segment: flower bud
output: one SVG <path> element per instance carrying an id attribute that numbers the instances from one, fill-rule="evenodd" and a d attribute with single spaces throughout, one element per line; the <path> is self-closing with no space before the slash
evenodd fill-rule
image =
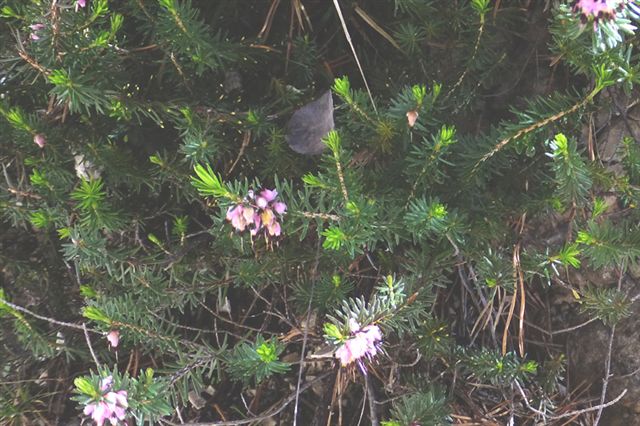
<path id="1" fill-rule="evenodd" d="M 36 134 L 33 139 L 34 143 L 40 147 L 40 148 L 44 148 L 47 142 L 45 137 L 44 135 L 39 133 L 40 134 Z"/>
<path id="2" fill-rule="evenodd" d="M 112 348 L 117 348 L 117 347 L 119 343 L 119 331 L 117 330 L 111 330 L 107 335 L 107 339 L 109 343 Z"/>

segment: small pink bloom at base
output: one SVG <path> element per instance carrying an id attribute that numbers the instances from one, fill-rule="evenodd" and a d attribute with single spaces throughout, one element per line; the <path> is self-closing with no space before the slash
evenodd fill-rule
<path id="1" fill-rule="evenodd" d="M 111 416 L 111 411 L 107 403 L 103 401 L 100 401 L 87 405 L 83 411 L 85 415 L 90 415 L 92 419 L 96 422 L 96 426 L 102 426 L 106 420 L 108 420 Z"/>
<path id="2" fill-rule="evenodd" d="M 127 398 L 128 394 L 126 390 L 121 390 L 116 392 L 110 391 L 113 381 L 112 376 L 108 376 L 101 381 L 100 392 L 107 392 L 101 396 L 99 400 L 86 405 L 83 411 L 85 415 L 90 416 L 95 421 L 97 426 L 102 426 L 107 421 L 113 425 L 117 425 L 118 421 L 126 419 L 126 410 L 128 407 L 128 402 Z"/>
<path id="3" fill-rule="evenodd" d="M 104 399 L 112 408 L 118 406 L 122 408 L 128 408 L 127 391 L 122 390 L 117 392 L 110 392 L 105 395 Z"/>
<path id="4" fill-rule="evenodd" d="M 276 236 L 274 237 L 280 236 L 281 232 L 281 228 L 280 223 L 274 220 L 270 224 L 266 225 L 268 233 L 271 236 Z"/>
<path id="5" fill-rule="evenodd" d="M 341 366 L 345 366 L 353 362 L 353 359 L 349 349 L 349 346 L 345 343 L 337 349 L 335 353 L 335 357 L 340 360 Z"/>

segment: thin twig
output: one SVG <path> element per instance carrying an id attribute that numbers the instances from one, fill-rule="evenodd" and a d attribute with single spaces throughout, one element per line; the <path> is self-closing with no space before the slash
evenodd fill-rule
<path id="1" fill-rule="evenodd" d="M 257 37 L 259 39 L 264 40 L 268 37 L 271 27 L 273 20 L 274 15 L 281 0 L 272 0 L 272 3 L 266 16 L 265 21 Z"/>
<path id="2" fill-rule="evenodd" d="M 457 81 L 452 87 L 447 94 L 447 98 L 461 85 L 464 79 L 470 70 L 473 63 L 476 57 L 478 52 L 481 39 L 484 32 L 485 22 L 485 15 L 481 13 L 480 18 L 480 25 L 474 47 L 474 50 L 472 55 L 468 62 L 466 67 L 464 71 Z"/>
<path id="3" fill-rule="evenodd" d="M 519 250 L 520 252 L 520 242 L 514 248 L 512 259 L 514 280 L 518 285 L 514 286 L 514 291 L 508 313 L 504 328 L 502 340 L 502 355 L 506 355 L 507 346 L 507 342 L 509 327 L 513 317 L 515 310 L 515 306 L 517 302 L 520 289 L 519 280 L 521 277 L 518 272 L 520 267 Z"/>
<path id="4" fill-rule="evenodd" d="M 248 424 L 271 418 L 284 410 L 289 404 L 295 400 L 298 393 L 303 392 L 311 387 L 316 383 L 324 379 L 333 373 L 332 370 L 321 375 L 302 386 L 299 391 L 295 392 L 282 401 L 276 408 L 268 411 L 261 415 L 245 419 L 228 421 L 203 423 L 185 423 L 184 426 L 232 426 Z M 173 423 L 168 423 L 173 426 L 177 426 L 179 424 Z"/>
<path id="5" fill-rule="evenodd" d="M 580 410 L 571 411 L 560 415 L 554 416 L 550 416 L 542 411 L 538 410 L 531 406 L 523 390 L 518 381 L 514 382 L 520 393 L 526 406 L 532 411 L 537 414 L 542 416 L 547 419 L 554 420 L 575 416 L 602 409 L 606 408 L 613 405 L 621 400 L 627 393 L 627 389 L 624 389 L 617 397 L 610 401 L 606 403 Z"/>
<path id="6" fill-rule="evenodd" d="M 235 160 L 226 174 L 229 176 L 234 169 L 243 155 L 251 139 L 251 131 L 246 131 L 243 138 L 243 141 L 238 154 Z"/>
<path id="7" fill-rule="evenodd" d="M 365 396 L 363 396 L 362 403 L 362 408 L 361 408 L 359 417 L 356 426 L 360 426 L 364 415 L 365 408 L 367 404 Z M 365 375 L 365 383 L 364 385 L 365 395 L 369 394 L 368 393 L 368 384 L 369 382 L 367 377 Z"/>
<path id="8" fill-rule="evenodd" d="M 599 318 L 595 317 L 594 317 L 580 324 L 560 330 L 549 332 L 549 334 L 553 336 L 554 335 L 561 334 L 575 330 L 585 326 L 597 320 Z"/>
<path id="9" fill-rule="evenodd" d="M 603 379 L 603 383 L 601 395 L 600 400 L 600 406 L 595 420 L 592 426 L 598 426 L 604 408 L 603 406 L 606 396 L 610 375 L 612 354 L 612 350 L 615 333 L 616 325 L 614 324 L 611 328 L 610 338 L 609 341 L 607 354 L 605 362 L 605 375 Z"/>
<path id="10" fill-rule="evenodd" d="M 477 161 L 472 170 L 472 174 L 475 174 L 480 166 L 503 148 L 509 143 L 525 135 L 541 128 L 551 123 L 559 120 L 570 114 L 574 113 L 589 103 L 601 89 L 597 87 L 593 90 L 582 100 L 571 107 L 558 113 L 537 122 L 518 131 L 512 135 L 500 141 L 491 151 L 484 155 L 481 159 Z"/>
<path id="11" fill-rule="evenodd" d="M 379 426 L 379 420 L 377 416 L 376 409 L 376 404 L 375 397 L 372 384 L 370 379 L 368 375 L 365 375 L 365 381 L 367 397 L 369 408 L 370 421 L 372 426 Z"/>
<path id="12" fill-rule="evenodd" d="M 341 10 L 338 0 L 333 0 L 334 5 L 340 20 L 346 38 L 353 54 L 353 55 L 362 77 L 369 97 L 371 101 L 373 109 L 377 114 L 377 109 L 373 98 L 366 78 L 361 65 L 353 44 Z"/>
<path id="13" fill-rule="evenodd" d="M 85 330 L 98 334 L 103 334 L 97 330 L 91 329 L 87 329 L 82 325 L 55 320 L 55 319 L 37 314 L 29 310 L 18 305 L 12 303 L 0 297 L 0 306 L 3 304 L 18 311 L 22 312 L 41 320 L 54 324 L 66 327 L 80 330 L 84 331 Z"/>
<path id="14" fill-rule="evenodd" d="M 89 334 L 85 323 L 83 323 L 82 326 L 86 342 L 94 362 L 98 370 L 100 369 L 100 365 L 92 347 Z"/>
<path id="15" fill-rule="evenodd" d="M 638 368 L 629 373 L 622 375 L 614 377 L 611 379 L 618 380 L 628 378 L 637 374 L 640 372 L 640 367 L 638 367 Z"/>
<path id="16" fill-rule="evenodd" d="M 223 333 L 228 334 L 240 340 L 245 341 L 249 341 L 248 339 L 238 334 L 231 332 L 227 330 L 210 330 L 188 326 L 182 325 L 166 319 L 147 308 L 148 313 L 157 319 L 179 329 L 182 329 L 192 331 L 199 333 L 210 334 L 214 334 Z"/>
<path id="17" fill-rule="evenodd" d="M 600 404 L 601 408 L 598 410 L 596 418 L 592 426 L 596 426 L 598 425 L 602 415 L 603 409 L 602 405 L 606 399 L 606 395 L 610 378 L 611 378 L 611 365 L 613 344 L 615 335 L 616 324 L 612 324 L 608 346 L 607 355 L 605 361 L 605 374 L 603 380 L 602 390 L 600 400 Z M 622 287 L 622 283 L 625 273 L 625 263 L 624 260 L 620 266 L 617 287 L 618 291 L 621 291 Z"/>
<path id="18" fill-rule="evenodd" d="M 306 347 L 308 336 L 308 332 L 310 324 L 312 305 L 315 287 L 317 279 L 316 275 L 320 259 L 320 251 L 321 245 L 319 239 L 318 241 L 313 269 L 311 270 L 312 278 L 309 300 L 307 308 L 306 325 L 304 328 L 303 342 L 300 357 L 300 363 L 297 381 L 296 390 L 293 419 L 293 426 L 297 426 L 297 420 L 299 404 L 299 397 L 303 371 Z"/>

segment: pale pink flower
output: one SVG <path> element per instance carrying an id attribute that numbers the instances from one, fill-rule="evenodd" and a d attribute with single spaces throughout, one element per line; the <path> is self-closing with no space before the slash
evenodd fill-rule
<path id="1" fill-rule="evenodd" d="M 233 227 L 241 232 L 244 231 L 247 226 L 253 223 L 254 217 L 254 209 L 250 207 L 243 206 L 242 204 L 239 204 L 234 207 L 229 209 L 227 212 L 226 218 L 230 221 Z"/>
<path id="2" fill-rule="evenodd" d="M 267 207 L 272 201 L 274 201 L 278 194 L 276 190 L 263 189 L 260 193 L 256 200 L 256 204 L 261 208 L 263 209 Z"/>
<path id="3" fill-rule="evenodd" d="M 406 113 L 409 127 L 412 128 L 413 128 L 417 120 L 419 115 L 417 111 L 413 110 L 411 110 Z"/>
<path id="4" fill-rule="evenodd" d="M 265 197 L 260 196 L 256 199 L 256 203 L 258 207 L 263 209 L 267 207 L 268 206 L 268 202 Z"/>
<path id="5" fill-rule="evenodd" d="M 360 326 L 358 322 L 353 318 L 350 318 L 348 322 L 350 332 L 352 333 L 356 333 L 360 330 Z"/>
<path id="6" fill-rule="evenodd" d="M 242 205 L 238 205 L 229 209 L 227 212 L 226 218 L 230 221 L 233 227 L 240 231 L 244 231 L 246 225 L 245 225 L 243 213 L 244 208 Z"/>
<path id="7" fill-rule="evenodd" d="M 76 13 L 79 9 L 80 8 L 85 8 L 86 6 L 86 0 L 76 0 L 75 9 Z"/>
<path id="8" fill-rule="evenodd" d="M 379 327 L 374 325 L 370 325 L 364 328 L 363 327 L 361 334 L 364 334 L 368 343 L 373 344 L 377 342 L 382 340 L 382 336 L 381 331 Z"/>
<path id="9" fill-rule="evenodd" d="M 113 382 L 113 380 L 112 376 L 108 376 L 104 378 L 103 378 L 100 383 L 100 390 L 104 392 L 110 389 Z"/>
<path id="10" fill-rule="evenodd" d="M 575 0 L 573 3 L 573 11 L 580 14 L 581 18 L 584 23 L 590 19 L 594 19 L 594 25 L 595 27 L 599 19 L 611 19 L 615 17 L 616 9 L 620 8 L 624 6 L 625 0 Z"/>
<path id="11" fill-rule="evenodd" d="M 40 148 L 44 148 L 47 142 L 45 136 L 42 134 L 36 134 L 33 139 L 34 143 L 40 147 Z"/>
<path id="12" fill-rule="evenodd" d="M 278 213 L 280 215 L 284 214 L 286 212 L 287 208 L 286 204 L 282 202 L 276 202 L 273 204 L 273 208 L 277 214 Z"/>
<path id="13" fill-rule="evenodd" d="M 97 426 L 102 426 L 106 420 L 108 420 L 111 416 L 111 411 L 107 403 L 103 401 L 92 403 L 86 406 L 83 411 L 84 414 L 91 417 L 96 423 Z"/>
<path id="14" fill-rule="evenodd" d="M 121 390 L 117 392 L 110 392 L 105 395 L 104 398 L 107 404 L 111 411 L 110 421 L 113 425 L 117 423 L 114 419 L 124 420 L 126 416 L 126 410 L 128 407 L 127 395 L 127 391 Z"/>
<path id="15" fill-rule="evenodd" d="M 128 394 L 126 390 L 122 390 L 115 392 L 110 390 L 113 383 L 112 375 L 101 380 L 100 388 L 101 392 L 107 392 L 101 396 L 99 400 L 86 405 L 83 411 L 85 415 L 90 416 L 95 421 L 97 426 L 102 426 L 108 420 L 112 425 L 116 425 L 119 420 L 124 420 L 126 416 L 126 410 L 128 407 L 128 402 L 127 398 Z"/>
<path id="16" fill-rule="evenodd" d="M 254 209 L 251 207 L 244 207 L 242 214 L 244 220 L 246 224 L 250 224 L 253 222 L 254 214 Z"/>
<path id="17" fill-rule="evenodd" d="M 270 236 L 274 236 L 276 237 L 280 235 L 281 233 L 281 227 L 280 223 L 274 220 L 269 224 L 266 225 L 267 231 Z"/>
<path id="18" fill-rule="evenodd" d="M 264 198 L 268 203 L 272 202 L 276 198 L 278 194 L 277 190 L 273 189 L 274 190 L 265 189 L 260 192 L 260 197 Z"/>
<path id="19" fill-rule="evenodd" d="M 107 335 L 107 339 L 109 343 L 112 348 L 117 348 L 119 343 L 120 334 L 118 330 L 111 330 Z"/>
<path id="20" fill-rule="evenodd" d="M 261 217 L 258 213 L 254 213 L 253 220 L 253 225 L 250 230 L 250 234 L 253 236 L 257 235 L 257 234 L 260 230 L 262 226 L 261 221 Z"/>
<path id="21" fill-rule="evenodd" d="M 382 339 L 382 334 L 380 328 L 375 325 L 370 325 L 360 329 L 359 325 L 355 319 L 349 319 L 349 327 L 353 336 L 347 340 L 336 350 L 335 355 L 340 361 L 342 367 L 346 367 L 355 361 L 362 371 L 366 374 L 364 366 L 364 358 L 372 359 L 378 352 L 380 343 Z"/>
<path id="22" fill-rule="evenodd" d="M 32 31 L 29 36 L 31 40 L 36 41 L 40 39 L 40 37 L 38 34 L 39 31 L 45 28 L 45 25 L 41 23 L 37 23 L 29 26 L 29 27 Z"/>

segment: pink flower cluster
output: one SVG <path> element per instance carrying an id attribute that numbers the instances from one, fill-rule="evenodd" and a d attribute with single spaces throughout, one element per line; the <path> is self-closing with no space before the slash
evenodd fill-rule
<path id="1" fill-rule="evenodd" d="M 623 7 L 624 0 L 577 0 L 573 2 L 573 11 L 581 14 L 583 21 L 593 18 L 596 22 L 600 19 L 610 19 L 614 17 L 617 8 Z"/>
<path id="2" fill-rule="evenodd" d="M 277 200 L 277 190 L 264 189 L 256 196 L 253 191 L 250 191 L 244 201 L 228 209 L 225 219 L 229 220 L 234 228 L 241 232 L 248 228 L 252 236 L 256 235 L 263 229 L 267 237 L 278 237 L 281 233 L 281 226 L 277 216 L 281 216 L 286 212 L 287 208 L 286 204 Z"/>
<path id="3" fill-rule="evenodd" d="M 340 360 L 341 366 L 345 367 L 356 361 L 362 372 L 366 374 L 364 366 L 364 356 L 371 360 L 377 353 L 381 344 L 382 336 L 380 328 L 375 325 L 370 325 L 361 329 L 359 324 L 353 318 L 349 322 L 350 331 L 353 337 L 347 340 L 339 347 L 335 353 L 336 358 Z"/>
<path id="4" fill-rule="evenodd" d="M 124 420 L 126 416 L 126 409 L 128 408 L 127 393 L 126 389 L 115 392 L 111 391 L 113 380 L 112 376 L 108 376 L 101 381 L 100 389 L 103 394 L 99 401 L 93 402 L 87 405 L 83 411 L 85 415 L 90 416 L 95 421 L 97 426 L 102 426 L 107 419 L 112 425 L 116 425 L 119 420 Z"/>
<path id="5" fill-rule="evenodd" d="M 36 41 L 40 40 L 40 35 L 37 33 L 39 32 L 45 28 L 45 25 L 41 23 L 37 23 L 29 26 L 29 27 L 32 31 L 30 34 L 30 39 L 34 41 Z"/>

